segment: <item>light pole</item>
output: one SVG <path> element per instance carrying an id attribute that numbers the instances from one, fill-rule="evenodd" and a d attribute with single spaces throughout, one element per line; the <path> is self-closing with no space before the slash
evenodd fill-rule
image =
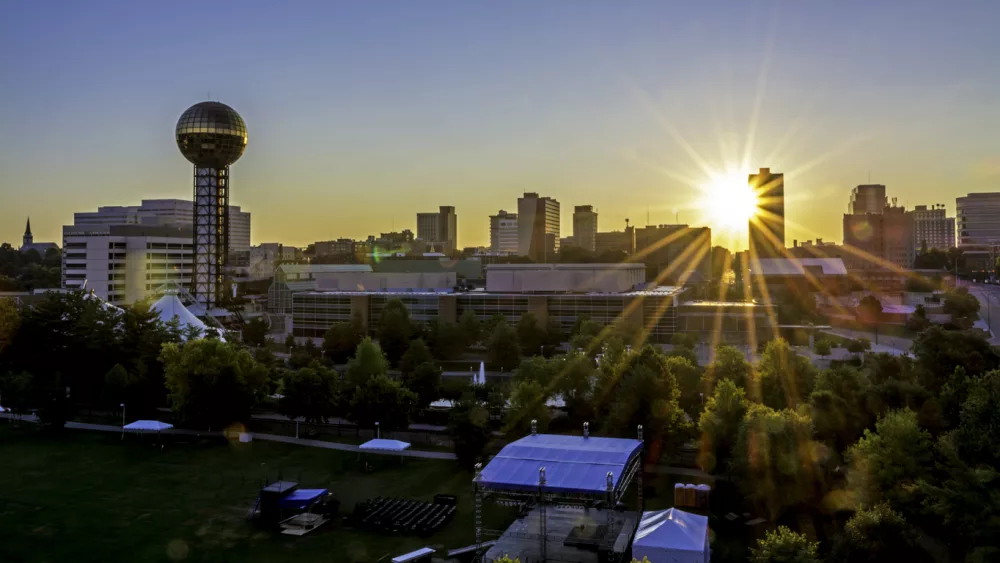
<path id="1" fill-rule="evenodd" d="M 376 439 L 380 439 L 380 422 L 376 422 L 375 424 L 376 428 Z"/>
<path id="2" fill-rule="evenodd" d="M 122 441 L 124 437 L 125 421 L 125 404 L 121 402 L 120 406 L 122 410 L 122 432 L 121 439 Z"/>

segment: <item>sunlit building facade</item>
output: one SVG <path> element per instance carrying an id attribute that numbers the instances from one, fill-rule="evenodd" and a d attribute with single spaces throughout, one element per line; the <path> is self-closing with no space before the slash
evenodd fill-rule
<path id="1" fill-rule="evenodd" d="M 785 252 L 785 224 L 784 183 L 783 174 L 771 172 L 769 168 L 761 168 L 757 174 L 750 174 L 748 180 L 757 200 L 757 210 L 755 216 L 749 220 L 749 243 L 751 256 L 755 256 L 759 258 L 778 258 L 783 256 Z"/>

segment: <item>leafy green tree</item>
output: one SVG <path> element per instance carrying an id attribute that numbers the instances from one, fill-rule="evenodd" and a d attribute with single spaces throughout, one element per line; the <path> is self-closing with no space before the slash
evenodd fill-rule
<path id="1" fill-rule="evenodd" d="M 832 559 L 836 561 L 877 563 L 887 561 L 898 560 L 916 563 L 931 561 L 926 553 L 917 543 L 916 533 L 906 521 L 902 514 L 892 509 L 888 504 L 882 503 L 855 513 L 846 523 L 842 537 L 835 542 L 832 552 Z"/>
<path id="2" fill-rule="evenodd" d="M 410 341 L 409 345 L 399 362 L 399 369 L 404 375 L 412 373 L 416 370 L 417 366 L 426 363 L 435 364 L 435 359 L 427 345 L 422 338 L 420 338 Z"/>
<path id="3" fill-rule="evenodd" d="M 493 370 L 513 371 L 520 363 L 521 353 L 516 331 L 505 322 L 497 323 L 489 339 L 487 348 L 488 356 L 488 366 Z"/>
<path id="4" fill-rule="evenodd" d="M 933 458 L 931 435 L 919 427 L 916 414 L 908 410 L 888 412 L 876 422 L 875 431 L 866 430 L 863 437 L 846 452 L 850 466 L 847 483 L 862 507 L 869 507 L 887 501 L 895 508 L 903 510 L 915 508 L 916 499 L 914 489 L 918 481 L 928 478 Z"/>
<path id="5" fill-rule="evenodd" d="M 753 368 L 746 358 L 744 353 L 730 346 L 723 345 L 718 347 L 713 358 L 704 373 L 702 387 L 705 393 L 712 393 L 717 382 L 726 379 L 733 381 L 736 385 L 746 390 L 752 378 Z"/>
<path id="6" fill-rule="evenodd" d="M 182 328 L 183 338 L 184 341 L 191 341 L 201 339 L 206 337 L 206 331 L 200 327 L 196 325 L 190 324 Z"/>
<path id="7" fill-rule="evenodd" d="M 267 323 L 263 317 L 257 317 L 244 324 L 242 332 L 243 341 L 246 345 L 259 347 L 267 344 L 267 335 L 269 328 Z"/>
<path id="8" fill-rule="evenodd" d="M 290 352 L 295 347 L 296 343 L 295 338 L 293 334 L 288 334 L 285 339 L 284 345 L 286 352 Z"/>
<path id="9" fill-rule="evenodd" d="M 768 531 L 765 537 L 759 540 L 756 547 L 751 548 L 750 563 L 821 563 L 818 554 L 818 542 L 811 541 L 803 534 L 794 532 L 784 526 L 780 526 L 775 530 Z"/>
<path id="10" fill-rule="evenodd" d="M 354 314 L 350 323 L 334 323 L 325 333 L 322 347 L 326 359 L 334 364 L 343 364 L 347 362 L 365 337 L 363 322 L 359 314 Z"/>
<path id="11" fill-rule="evenodd" d="M 187 420 L 219 429 L 235 422 L 247 422 L 250 417 L 250 410 L 267 391 L 267 370 L 255 362 L 250 353 L 231 344 L 217 340 L 202 340 L 187 341 L 183 346 L 170 343 L 164 345 L 160 356 L 165 367 L 167 388 L 172 409 Z"/>
<path id="12" fill-rule="evenodd" d="M 813 388 L 816 375 L 815 367 L 808 359 L 795 353 L 784 339 L 778 338 L 768 342 L 760 359 L 757 370 L 761 400 L 766 405 L 774 409 L 795 408 L 806 401 Z"/>
<path id="13" fill-rule="evenodd" d="M 396 366 L 409 346 L 409 342 L 413 332 L 413 328 L 407 307 L 398 299 L 391 299 L 383 307 L 378 327 L 378 341 L 391 365 Z"/>
<path id="14" fill-rule="evenodd" d="M 350 387 L 357 387 L 365 384 L 368 380 L 388 373 L 389 364 L 380 346 L 367 336 L 358 346 L 354 356 L 348 361 L 346 372 L 346 380 Z"/>
<path id="15" fill-rule="evenodd" d="M 877 340 L 878 327 L 882 321 L 883 311 L 883 307 L 879 299 L 873 295 L 866 295 L 860 301 L 858 307 L 858 317 L 861 322 L 874 327 Z"/>
<path id="16" fill-rule="evenodd" d="M 551 416 L 550 410 L 546 405 L 548 396 L 537 382 L 529 380 L 524 380 L 514 385 L 510 399 L 510 407 L 507 414 L 506 431 L 510 436 L 523 436 L 530 433 L 532 419 L 537 421 L 537 430 L 542 433 L 548 426 Z"/>
<path id="17" fill-rule="evenodd" d="M 865 347 L 863 343 L 859 340 L 851 339 L 853 340 L 848 340 L 845 346 L 848 352 L 855 355 L 859 355 L 865 351 Z"/>
<path id="18" fill-rule="evenodd" d="M 980 309 L 980 305 L 979 300 L 968 292 L 968 288 L 964 287 L 958 287 L 946 293 L 943 304 L 943 312 L 952 316 L 952 322 L 956 325 L 966 329 L 971 327 Z"/>
<path id="19" fill-rule="evenodd" d="M 533 356 L 523 359 L 514 371 L 514 382 L 527 381 L 534 381 L 544 390 L 554 392 L 553 381 L 555 379 L 557 367 L 555 362 L 546 359 L 540 356 Z"/>
<path id="20" fill-rule="evenodd" d="M 452 360 L 461 356 L 472 342 L 459 324 L 434 319 L 428 326 L 428 344 L 434 357 L 439 360 Z"/>
<path id="21" fill-rule="evenodd" d="M 407 428 L 409 421 L 409 416 L 418 400 L 416 394 L 384 375 L 377 375 L 368 379 L 356 388 L 350 403 L 349 418 L 361 427 L 366 428 L 374 428 L 375 422 L 379 422 L 381 430 L 394 430 Z"/>
<path id="22" fill-rule="evenodd" d="M 419 364 L 410 372 L 404 372 L 402 380 L 404 386 L 415 393 L 417 397 L 416 406 L 421 409 L 425 409 L 440 396 L 441 370 L 433 361 L 426 361 Z"/>
<path id="23" fill-rule="evenodd" d="M 913 332 L 920 332 L 928 328 L 931 324 L 923 305 L 918 304 L 915 308 L 914 312 L 909 316 L 906 322 L 906 327 Z"/>
<path id="24" fill-rule="evenodd" d="M 600 350 L 603 344 L 604 326 L 597 322 L 585 317 L 580 317 L 574 325 L 570 340 L 570 347 L 575 350 L 579 349 L 592 356 Z"/>
<path id="25" fill-rule="evenodd" d="M 658 371 L 645 364 L 640 363 L 633 366 L 625 372 L 615 394 L 615 399 L 606 418 L 603 423 L 603 427 L 608 434 L 623 437 L 631 437 L 636 436 L 638 426 L 643 425 L 643 437 L 647 442 L 660 444 L 661 452 L 670 454 L 687 439 L 691 427 L 677 401 L 680 394 L 672 373 L 666 370 Z"/>
<path id="26" fill-rule="evenodd" d="M 12 299 L 0 298 L 0 361 L 2 361 L 4 351 L 12 341 L 20 326 L 21 320 L 21 316 Z"/>
<path id="27" fill-rule="evenodd" d="M 969 376 L 975 376 L 1000 367 L 1000 353 L 982 337 L 970 332 L 947 331 L 935 325 L 921 333 L 914 341 L 911 349 L 917 361 L 917 365 L 920 369 L 920 382 L 931 394 L 937 394 L 956 367 L 961 366 Z"/>
<path id="28" fill-rule="evenodd" d="M 572 352 L 554 363 L 554 376 L 549 387 L 562 396 L 566 406 L 566 410 L 571 421 L 577 426 L 593 419 L 592 398 L 593 386 L 597 376 L 595 367 L 590 358 L 582 354 Z"/>
<path id="29" fill-rule="evenodd" d="M 117 408 L 120 403 L 132 404 L 130 393 L 134 393 L 135 387 L 139 384 L 138 377 L 130 373 L 120 364 L 115 364 L 107 373 L 105 377 L 105 383 L 103 391 L 104 397 L 104 402 L 108 407 Z"/>
<path id="30" fill-rule="evenodd" d="M 337 414 L 337 407 L 340 401 L 339 377 L 336 371 L 323 366 L 317 361 L 309 366 L 296 370 L 288 370 L 283 374 L 281 389 L 282 397 L 279 401 L 279 412 L 290 419 L 302 418 L 307 422 L 323 422 Z"/>
<path id="31" fill-rule="evenodd" d="M 482 326 L 473 310 L 465 309 L 459 318 L 458 323 L 462 333 L 466 336 L 466 344 L 471 345 L 478 343 L 482 337 Z"/>
<path id="32" fill-rule="evenodd" d="M 812 422 L 806 414 L 787 409 L 775 410 L 760 404 L 751 404 L 738 431 L 732 459 L 732 480 L 748 499 L 764 509 L 773 521 L 787 509 L 811 499 L 817 486 L 818 468 L 817 461 L 821 456 L 822 446 L 812 440 Z"/>
<path id="33" fill-rule="evenodd" d="M 527 312 L 521 316 L 516 326 L 516 330 L 518 337 L 518 342 L 522 352 L 527 355 L 535 355 L 537 351 L 540 355 L 541 348 L 546 342 L 546 333 L 545 329 L 538 321 L 536 317 L 533 313 Z"/>
<path id="34" fill-rule="evenodd" d="M 699 464 L 703 470 L 710 473 L 728 470 L 739 429 L 750 405 L 745 396 L 745 391 L 729 379 L 722 379 L 708 400 L 699 420 L 699 427 L 702 445 L 700 449 Z"/>
<path id="35" fill-rule="evenodd" d="M 671 344 L 676 347 L 685 348 L 693 350 L 699 341 L 699 336 L 695 333 L 674 333 L 671 338 Z"/>
<path id="36" fill-rule="evenodd" d="M 952 439 L 958 454 L 964 462 L 972 466 L 986 465 L 1000 470 L 1000 404 L 1000 370 L 993 370 L 973 380 L 959 414 L 959 422 L 953 433 Z"/>
<path id="37" fill-rule="evenodd" d="M 567 336 L 563 330 L 561 325 L 557 319 L 549 317 L 545 327 L 545 332 L 544 345 L 548 348 L 554 349 L 560 346 L 563 342 L 567 340 Z"/>
<path id="38" fill-rule="evenodd" d="M 829 341 L 825 339 L 820 339 L 815 341 L 814 348 L 815 353 L 823 357 L 828 356 L 832 353 L 831 346 Z"/>
<path id="39" fill-rule="evenodd" d="M 489 426 L 489 412 L 469 394 L 456 403 L 449 415 L 448 432 L 454 443 L 456 456 L 460 466 L 470 469 L 480 460 L 482 453 L 492 438 L 492 433 Z"/>
<path id="40" fill-rule="evenodd" d="M 809 408 L 815 431 L 816 438 L 830 446 L 837 452 L 841 452 L 858 440 L 871 421 L 867 406 L 870 384 L 865 372 L 849 367 L 840 367 L 821 372 L 817 377 L 814 390 L 809 399 Z"/>
<path id="41" fill-rule="evenodd" d="M 16 416 L 28 414 L 31 401 L 34 390 L 33 385 L 33 377 L 30 373 L 24 372 L 18 373 L 7 373 L 0 376 L 0 394 L 2 394 L 3 401 L 2 405 L 6 408 L 10 409 L 10 412 Z"/>
<path id="42" fill-rule="evenodd" d="M 683 410 L 696 420 L 708 398 L 704 393 L 701 386 L 702 380 L 702 370 L 694 363 L 683 357 L 677 356 L 668 356 L 666 360 L 666 370 L 673 375 L 680 393 L 678 401 Z"/>
<path id="43" fill-rule="evenodd" d="M 321 355 L 320 349 L 315 345 L 312 339 L 307 339 L 303 345 L 293 348 L 290 355 L 288 363 L 289 367 L 293 369 L 301 369 L 308 366 L 314 362 L 320 359 Z"/>

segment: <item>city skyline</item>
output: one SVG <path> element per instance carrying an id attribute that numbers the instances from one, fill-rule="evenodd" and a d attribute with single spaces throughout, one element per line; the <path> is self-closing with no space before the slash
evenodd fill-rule
<path id="1" fill-rule="evenodd" d="M 230 104 L 254 124 L 246 160 L 234 172 L 233 204 L 255 214 L 253 243 L 276 241 L 298 245 L 413 227 L 413 210 L 447 203 L 464 217 L 457 229 L 461 246 L 488 246 L 490 215 L 512 206 L 523 192 L 539 192 L 560 201 L 564 237 L 575 205 L 594 205 L 605 231 L 646 224 L 682 223 L 712 228 L 714 242 L 737 250 L 746 246 L 746 232 L 726 233 L 699 204 L 713 173 L 769 167 L 786 173 L 786 240 L 841 239 L 840 213 L 853 186 L 884 183 L 907 208 L 944 202 L 953 216 L 955 197 L 1000 189 L 1000 112 L 993 93 L 1000 84 L 988 65 L 1000 52 L 1000 42 L 989 23 L 1000 17 L 1000 6 L 914 4 L 907 12 L 871 6 L 858 18 L 857 5 L 804 6 L 769 3 L 727 3 L 722 9 L 644 4 L 621 11 L 600 3 L 576 3 L 571 11 L 559 5 L 464 6 L 442 2 L 439 8 L 314 5 L 291 13 L 274 8 L 247 13 L 222 3 L 199 7 L 208 19 L 223 13 L 232 25 L 189 46 L 175 41 L 190 12 L 181 7 L 107 3 L 51 9 L 16 3 L 0 29 L 0 72 L 19 88 L 6 92 L 0 115 L 5 129 L 25 132 L 0 139 L 0 180 L 7 200 L 0 210 L 0 240 L 16 243 L 30 214 L 36 240 L 56 240 L 76 210 L 190 196 L 190 169 L 172 146 L 171 126 L 190 104 L 209 97 Z M 226 52 L 222 68 L 190 64 L 203 47 Z M 222 49 L 238 39 L 242 49 Z"/>

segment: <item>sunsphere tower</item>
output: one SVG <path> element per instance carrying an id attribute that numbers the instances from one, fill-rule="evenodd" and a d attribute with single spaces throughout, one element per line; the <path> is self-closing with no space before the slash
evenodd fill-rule
<path id="1" fill-rule="evenodd" d="M 229 166 L 241 158 L 247 143 L 247 129 L 244 121 L 238 113 L 227 105 L 217 102 L 207 101 L 193 105 L 182 114 L 176 125 L 176 142 L 183 156 L 194 164 L 194 202 L 193 229 L 194 269 L 192 293 L 198 302 L 206 306 L 206 312 L 218 304 L 224 298 L 227 255 L 229 244 Z"/>

